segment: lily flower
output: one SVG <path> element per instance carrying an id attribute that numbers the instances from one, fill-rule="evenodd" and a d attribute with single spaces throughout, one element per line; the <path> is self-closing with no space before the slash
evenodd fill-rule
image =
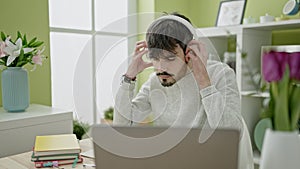
<path id="1" fill-rule="evenodd" d="M 4 49 L 6 46 L 5 42 L 1 41 L 0 44 L 0 58 L 1 58 L 7 55 L 4 51 Z"/>
<path id="2" fill-rule="evenodd" d="M 36 56 L 35 54 L 32 58 L 33 63 L 35 64 L 42 65 L 42 58 L 45 56 L 41 55 L 45 49 L 45 47 L 43 47 L 42 50 L 38 50 Z"/>
<path id="3" fill-rule="evenodd" d="M 22 42 L 21 38 L 18 38 L 16 42 L 16 44 L 14 44 L 7 38 L 5 42 L 7 46 L 7 47 L 4 48 L 4 52 L 6 52 L 9 56 L 7 60 L 7 61 L 6 65 L 9 66 L 20 54 L 22 47 Z M 34 48 L 23 48 L 24 52 L 24 54 L 28 53 L 34 50 Z"/>
<path id="4" fill-rule="evenodd" d="M 18 30 L 18 37 L 14 40 L 12 40 L 10 36 L 5 34 L 4 32 L 0 32 L 1 36 L 0 47 L 0 71 L 2 68 L 11 67 L 22 67 L 27 64 L 30 63 L 28 64 L 34 65 L 34 69 L 37 65 L 42 65 L 42 61 L 47 58 L 46 56 L 42 55 L 43 52 L 45 48 L 38 48 L 45 42 L 39 41 L 38 41 L 36 37 L 32 39 L 27 41 L 26 35 L 22 35 Z"/>

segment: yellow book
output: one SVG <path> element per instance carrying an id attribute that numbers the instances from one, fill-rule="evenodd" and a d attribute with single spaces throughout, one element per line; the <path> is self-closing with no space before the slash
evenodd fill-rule
<path id="1" fill-rule="evenodd" d="M 78 141 L 75 134 L 63 134 L 61 135 L 50 135 L 40 136 L 36 136 L 34 148 L 34 152 L 35 156 L 45 156 L 59 154 L 67 154 L 80 153 L 81 151 L 81 149 Z"/>

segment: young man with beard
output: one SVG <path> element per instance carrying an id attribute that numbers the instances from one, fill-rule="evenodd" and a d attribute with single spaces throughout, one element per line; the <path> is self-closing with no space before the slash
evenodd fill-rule
<path id="1" fill-rule="evenodd" d="M 117 93 L 115 101 L 114 118 L 114 124 L 121 125 L 134 125 L 138 124 L 144 120 L 150 115 L 152 118 L 152 125 L 157 126 L 171 126 L 200 127 L 213 129 L 220 128 L 234 128 L 240 130 L 239 169 L 253 169 L 252 150 L 248 131 L 244 121 L 241 115 L 240 104 L 240 97 L 236 81 L 235 73 L 229 66 L 218 61 L 208 60 L 208 55 L 205 45 L 201 42 L 195 39 L 197 36 L 193 27 L 188 18 L 179 14 L 173 14 L 160 17 L 151 24 L 148 29 L 146 35 L 146 41 L 137 41 L 132 61 L 123 77 L 122 83 Z M 135 97 L 134 95 L 135 82 L 137 74 L 150 66 L 154 67 L 155 71 L 143 85 Z M 145 62 L 141 56 L 147 54 L 151 62 Z"/>

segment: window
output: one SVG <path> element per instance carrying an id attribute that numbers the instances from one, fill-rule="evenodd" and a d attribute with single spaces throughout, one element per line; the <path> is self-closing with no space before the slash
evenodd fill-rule
<path id="1" fill-rule="evenodd" d="M 119 75 L 125 72 L 127 66 L 128 48 L 128 21 L 127 16 L 131 13 L 135 13 L 135 1 L 116 0 L 112 1 L 102 0 L 49 0 L 50 45 L 51 59 L 52 93 L 52 105 L 55 107 L 73 110 L 75 115 L 79 120 L 91 123 L 99 123 L 103 115 L 103 111 L 113 104 L 113 96 L 120 79 Z"/>

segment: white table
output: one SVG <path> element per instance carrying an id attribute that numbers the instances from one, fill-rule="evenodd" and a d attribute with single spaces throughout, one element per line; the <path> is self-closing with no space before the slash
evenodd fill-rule
<path id="1" fill-rule="evenodd" d="M 47 106 L 35 104 L 31 104 L 26 110 L 25 112 L 10 113 L 6 112 L 3 108 L 0 108 L 0 157 L 8 156 L 25 152 L 32 150 L 34 144 L 35 136 L 40 135 L 58 134 L 73 133 L 73 116 L 72 111 L 64 110 Z"/>

